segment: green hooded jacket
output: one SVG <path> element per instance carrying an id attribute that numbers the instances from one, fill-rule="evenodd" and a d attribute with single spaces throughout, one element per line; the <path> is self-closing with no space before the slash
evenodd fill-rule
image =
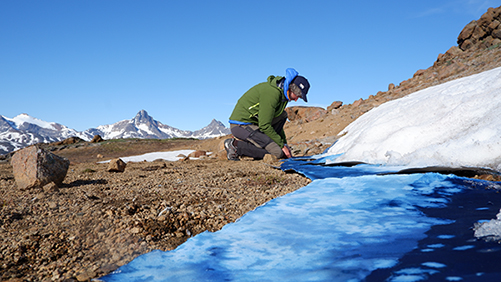
<path id="1" fill-rule="evenodd" d="M 275 132 L 272 126 L 272 122 L 273 118 L 280 116 L 283 112 L 288 102 L 282 89 L 277 86 L 277 82 L 281 80 L 284 77 L 272 75 L 268 77 L 267 81 L 256 85 L 247 91 L 238 101 L 230 117 L 230 122 L 234 121 L 246 123 L 251 123 L 259 126 L 259 130 L 268 136 L 281 147 L 282 147 L 287 143 L 285 134 L 283 130 L 279 133 Z"/>

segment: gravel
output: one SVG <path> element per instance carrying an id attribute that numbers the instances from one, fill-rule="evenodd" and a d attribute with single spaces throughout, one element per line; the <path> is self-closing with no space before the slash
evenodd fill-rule
<path id="1" fill-rule="evenodd" d="M 91 162 L 71 164 L 62 186 L 48 185 L 42 188 L 23 190 L 17 189 L 10 164 L 0 163 L 0 276 L 2 281 L 83 281 L 102 276 L 129 262 L 139 255 L 157 249 L 166 251 L 174 249 L 190 237 L 205 231 L 213 232 L 219 230 L 226 224 L 233 222 L 244 214 L 274 198 L 284 195 L 308 184 L 310 180 L 298 174 L 289 174 L 273 168 L 261 161 L 231 161 L 215 159 L 170 162 L 162 161 L 135 163 L 128 163 L 124 173 L 112 173 L 107 171 L 107 164 L 98 164 Z"/>

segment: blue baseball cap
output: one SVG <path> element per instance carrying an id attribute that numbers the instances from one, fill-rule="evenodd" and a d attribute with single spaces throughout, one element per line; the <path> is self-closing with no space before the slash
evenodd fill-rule
<path id="1" fill-rule="evenodd" d="M 290 82 L 296 85 L 301 91 L 301 95 L 297 95 L 301 97 L 306 103 L 307 101 L 307 96 L 306 96 L 310 87 L 310 85 L 308 81 L 305 77 L 298 75 Z M 294 93 L 295 95 L 300 94 L 298 93 Z"/>

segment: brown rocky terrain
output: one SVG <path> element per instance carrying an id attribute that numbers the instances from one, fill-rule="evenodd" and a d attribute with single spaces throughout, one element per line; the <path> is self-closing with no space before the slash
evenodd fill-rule
<path id="1" fill-rule="evenodd" d="M 70 168 L 61 186 L 47 185 L 43 187 L 21 190 L 16 185 L 11 164 L 6 156 L 0 163 L 0 281 L 85 281 L 106 274 L 143 253 L 156 249 L 171 250 L 192 236 L 205 231 L 215 231 L 269 200 L 293 191 L 308 184 L 310 180 L 296 174 L 288 174 L 272 167 L 263 161 L 244 160 L 239 162 L 227 161 L 221 144 L 224 138 L 206 140 L 111 140 L 94 143 L 73 141 L 43 146 L 48 150 L 70 160 Z M 287 109 L 290 120 L 286 125 L 286 132 L 295 156 L 320 153 L 335 141 L 339 132 L 358 117 L 383 103 L 441 83 L 501 66 L 501 8 L 491 9 L 478 20 L 468 24 L 458 36 L 458 46 L 453 46 L 443 54 L 426 70 L 418 70 L 413 77 L 397 84 L 390 83 L 387 91 L 374 94 L 348 105 L 336 100 L 327 109 L 307 107 L 291 107 Z M 152 162 L 128 163 L 123 173 L 107 172 L 107 164 L 99 164 L 98 161 L 156 151 L 170 151 L 180 149 L 192 149 L 213 152 L 209 157 L 175 162 L 158 161 Z"/>
<path id="2" fill-rule="evenodd" d="M 213 158 L 172 162 L 162 161 L 134 163 L 128 163 L 123 173 L 107 172 L 108 164 L 96 164 L 96 154 L 85 157 L 80 154 L 97 146 L 84 146 L 80 148 L 62 149 L 59 153 L 70 157 L 71 164 L 63 184 L 58 187 L 52 184 L 39 188 L 21 190 L 17 188 L 10 163 L 0 163 L 0 191 L 1 205 L 0 226 L 0 268 L 2 281 L 84 281 L 101 276 L 129 262 L 138 255 L 155 249 L 172 250 L 192 236 L 205 231 L 216 231 L 250 211 L 272 199 L 293 191 L 308 184 L 309 180 L 297 174 L 288 174 L 272 167 L 261 161 L 249 161 L 231 162 L 223 159 Z M 120 144 L 132 152 L 159 151 L 159 143 L 163 143 L 165 148 L 172 149 L 169 141 L 131 140 Z M 198 141 L 184 140 L 175 144 L 181 146 L 197 145 Z M 111 155 L 116 152 L 101 149 L 99 152 Z M 106 142 L 98 147 L 107 147 Z"/>

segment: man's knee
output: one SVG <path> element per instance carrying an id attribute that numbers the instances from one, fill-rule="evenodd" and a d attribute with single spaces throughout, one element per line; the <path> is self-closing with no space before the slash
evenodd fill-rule
<path id="1" fill-rule="evenodd" d="M 282 150 L 278 144 L 274 142 L 269 143 L 264 149 L 269 153 L 272 155 L 276 156 L 278 158 L 283 158 L 284 156 L 284 154 Z"/>

